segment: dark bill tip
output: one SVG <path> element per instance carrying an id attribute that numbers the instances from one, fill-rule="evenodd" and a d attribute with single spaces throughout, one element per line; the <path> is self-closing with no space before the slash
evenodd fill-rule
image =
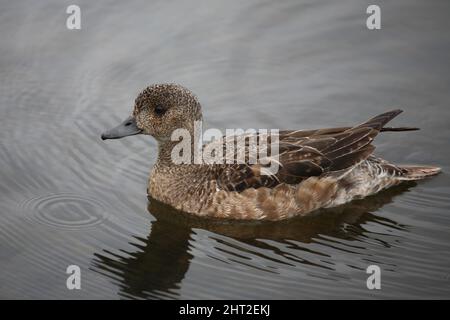
<path id="1" fill-rule="evenodd" d="M 136 121 L 134 117 L 130 116 L 118 126 L 102 133 L 101 138 L 102 140 L 111 139 L 119 139 L 128 136 L 136 135 L 141 133 L 142 131 L 141 129 L 137 127 Z"/>

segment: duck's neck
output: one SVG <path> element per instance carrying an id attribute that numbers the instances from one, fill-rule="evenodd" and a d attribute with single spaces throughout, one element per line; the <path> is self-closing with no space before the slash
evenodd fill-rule
<path id="1" fill-rule="evenodd" d="M 170 140 L 158 141 L 158 156 L 156 164 L 158 168 L 172 167 L 181 164 L 195 164 L 195 151 L 198 147 L 198 143 L 194 143 L 194 138 L 189 141 L 172 141 Z"/>
<path id="2" fill-rule="evenodd" d="M 177 141 L 160 141 L 159 139 L 158 144 L 158 156 L 156 164 L 156 166 L 160 167 L 169 166 L 173 165 L 172 158 L 172 152 L 173 148 L 177 145 Z"/>
<path id="3" fill-rule="evenodd" d="M 201 142 L 202 128 L 201 115 L 198 120 L 194 120 L 179 131 L 175 136 L 176 140 L 172 141 L 171 137 L 175 132 L 175 131 L 169 136 L 162 138 L 157 138 L 158 144 L 158 157 L 156 165 L 159 167 L 170 167 L 181 164 L 199 164 L 199 151 L 201 147 Z"/>
<path id="4" fill-rule="evenodd" d="M 186 200 L 186 194 L 200 185 L 205 188 L 204 180 L 208 177 L 203 174 L 204 166 L 193 164 L 178 164 L 173 161 L 172 154 L 177 152 L 179 141 L 158 141 L 158 157 L 150 176 L 147 192 L 154 198 L 178 208 L 180 204 Z M 191 150 L 194 150 L 194 143 L 190 143 Z M 193 154 L 191 160 L 194 161 Z"/>

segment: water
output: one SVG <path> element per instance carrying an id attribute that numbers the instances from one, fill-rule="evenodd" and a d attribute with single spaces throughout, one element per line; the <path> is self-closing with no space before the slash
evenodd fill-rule
<path id="1" fill-rule="evenodd" d="M 367 1 L 310 1 L 199 1 L 194 3 L 157 1 L 78 1 L 82 11 L 82 30 L 70 31 L 65 28 L 67 1 L 3 1 L 0 5 L 0 199 L 0 298 L 100 299 L 263 298 L 291 299 L 310 298 L 450 298 L 450 190 L 448 138 L 450 134 L 449 1 L 377 1 L 382 9 L 382 30 L 370 31 L 365 28 Z M 306 218 L 274 223 L 221 223 L 186 217 L 158 203 L 148 203 L 145 191 L 148 173 L 156 157 L 155 140 L 140 136 L 106 142 L 100 141 L 100 133 L 128 117 L 136 94 L 150 83 L 177 82 L 193 90 L 200 98 L 209 127 L 225 128 L 314 128 L 355 124 L 391 108 L 400 107 L 406 111 L 392 124 L 422 127 L 420 132 L 382 134 L 376 141 L 377 154 L 397 163 L 440 164 L 444 173 L 432 179 L 392 189 L 373 197 Z M 371 291 L 366 288 L 366 268 L 373 263 L 382 269 L 382 290 Z M 66 289 L 66 267 L 73 264 L 81 266 L 81 290 Z"/>

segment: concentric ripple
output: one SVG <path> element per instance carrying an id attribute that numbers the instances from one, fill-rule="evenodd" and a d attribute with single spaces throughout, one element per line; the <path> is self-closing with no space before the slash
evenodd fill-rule
<path id="1" fill-rule="evenodd" d="M 43 225 L 60 229 L 75 230 L 91 228 L 101 224 L 107 217 L 106 206 L 101 202 L 95 199 L 82 195 L 70 193 L 56 193 L 58 194 L 45 195 L 29 199 L 22 204 L 27 214 L 27 218 L 33 222 L 39 223 Z"/>

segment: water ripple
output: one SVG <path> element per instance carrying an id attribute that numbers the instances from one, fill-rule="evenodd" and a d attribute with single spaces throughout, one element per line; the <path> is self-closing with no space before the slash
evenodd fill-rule
<path id="1" fill-rule="evenodd" d="M 43 225 L 60 229 L 73 230 L 85 229 L 94 227 L 103 222 L 107 219 L 107 214 L 106 207 L 101 201 L 81 195 L 70 193 L 58 193 L 32 198 L 27 200 L 21 204 L 27 215 L 26 217 L 32 222 L 36 222 Z"/>

